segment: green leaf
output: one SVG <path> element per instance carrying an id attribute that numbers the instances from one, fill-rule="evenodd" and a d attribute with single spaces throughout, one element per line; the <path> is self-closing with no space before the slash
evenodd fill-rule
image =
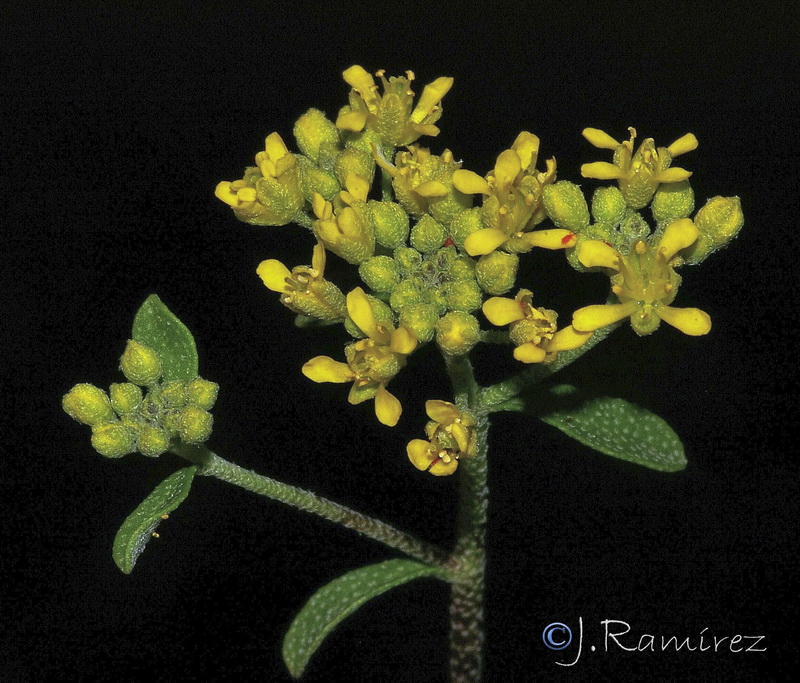
<path id="1" fill-rule="evenodd" d="M 114 561 L 123 573 L 130 574 L 138 558 L 142 553 L 152 534 L 164 516 L 176 509 L 186 498 L 198 466 L 190 466 L 175 472 L 157 486 L 123 523 L 114 540 L 112 553 Z"/>
<path id="2" fill-rule="evenodd" d="M 164 304 L 157 295 L 151 294 L 139 309 L 134 319 L 132 335 L 134 340 L 153 348 L 161 357 L 164 381 L 191 380 L 198 376 L 198 358 L 194 338 L 188 329 Z"/>
<path id="3" fill-rule="evenodd" d="M 670 472 L 679 471 L 686 466 L 684 447 L 674 430 L 660 417 L 634 404 L 619 398 L 585 396 L 571 385 L 558 385 L 549 390 L 549 406 L 556 405 L 539 414 L 539 418 L 586 445 L 607 455 L 638 464 L 656 470 Z"/>
<path id="4" fill-rule="evenodd" d="M 327 635 L 343 620 L 366 602 L 392 588 L 420 577 L 437 576 L 446 580 L 442 570 L 415 561 L 404 559 L 394 559 L 353 570 L 327 584 L 314 594 L 294 619 L 283 642 L 283 658 L 292 676 L 297 679 L 301 676 L 309 660 Z"/>

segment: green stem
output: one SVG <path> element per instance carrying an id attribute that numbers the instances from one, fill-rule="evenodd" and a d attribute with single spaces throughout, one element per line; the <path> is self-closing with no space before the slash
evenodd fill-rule
<path id="1" fill-rule="evenodd" d="M 201 466 L 197 474 L 212 476 L 250 491 L 312 513 L 338 524 L 345 526 L 429 565 L 448 569 L 448 559 L 446 553 L 437 547 L 420 540 L 385 523 L 310 492 L 258 474 L 240 467 L 222 458 L 204 447 L 181 444 L 172 449 L 175 454 Z"/>

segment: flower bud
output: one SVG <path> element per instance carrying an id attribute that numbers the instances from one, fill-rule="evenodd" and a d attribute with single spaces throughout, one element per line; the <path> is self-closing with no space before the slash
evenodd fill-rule
<path id="1" fill-rule="evenodd" d="M 136 435 L 134 431 L 127 427 L 117 422 L 113 423 L 101 423 L 93 425 L 92 432 L 91 443 L 94 449 L 103 456 L 110 458 L 117 458 L 133 452 Z"/>
<path id="2" fill-rule="evenodd" d="M 410 242 L 413 248 L 423 253 L 430 253 L 441 247 L 447 238 L 447 231 L 445 227 L 430 216 L 426 214 L 420 218 L 416 224 L 411 230 Z"/>
<path id="3" fill-rule="evenodd" d="M 468 256 L 464 255 L 457 255 L 450 261 L 447 273 L 451 280 L 475 280 L 476 276 L 476 262 Z"/>
<path id="4" fill-rule="evenodd" d="M 393 202 L 381 202 L 370 199 L 368 206 L 375 234 L 376 241 L 383 246 L 390 248 L 396 248 L 403 244 L 409 235 L 409 221 L 408 214 L 397 204 Z"/>
<path id="5" fill-rule="evenodd" d="M 575 232 L 579 232 L 589 224 L 589 209 L 580 187 L 568 181 L 560 181 L 552 185 L 546 185 L 543 189 L 543 203 L 547 214 L 557 227 Z"/>
<path id="6" fill-rule="evenodd" d="M 302 156 L 296 156 L 299 170 L 300 185 L 304 199 L 312 203 L 315 192 L 319 194 L 327 201 L 332 201 L 336 195 L 340 192 L 341 187 L 335 175 L 332 173 L 315 165 L 312 161 Z"/>
<path id="7" fill-rule="evenodd" d="M 113 383 L 110 387 L 111 404 L 117 414 L 121 416 L 135 411 L 141 403 L 142 399 L 142 392 L 139 386 L 131 383 Z"/>
<path id="8" fill-rule="evenodd" d="M 400 280 L 399 268 L 395 260 L 387 256 L 375 256 L 361 263 L 359 267 L 359 275 L 365 284 L 376 292 L 391 292 Z"/>
<path id="9" fill-rule="evenodd" d="M 393 290 L 390 299 L 390 306 L 396 311 L 400 312 L 407 306 L 424 302 L 424 295 L 422 285 L 416 278 L 401 281 Z"/>
<path id="10" fill-rule="evenodd" d="M 403 308 L 400 317 L 399 324 L 412 330 L 417 337 L 420 343 L 425 343 L 429 341 L 433 338 L 435 329 L 439 316 L 436 309 L 432 304 L 422 303 L 407 306 Z"/>
<path id="11" fill-rule="evenodd" d="M 681 253 L 688 264 L 695 264 L 701 262 L 709 255 L 726 244 L 737 235 L 744 222 L 744 218 L 739 197 L 724 197 L 718 196 L 710 199 L 697 213 L 694 218 L 694 223 L 700 233 L 696 243 Z"/>
<path id="12" fill-rule="evenodd" d="M 64 411 L 74 419 L 84 424 L 92 425 L 116 419 L 112 409 L 112 405 L 106 393 L 92 384 L 77 384 L 62 398 L 62 406 Z"/>
<path id="13" fill-rule="evenodd" d="M 213 423 L 213 416 L 208 412 L 194 405 L 187 405 L 180 413 L 180 417 L 178 421 L 178 432 L 182 440 L 186 443 L 201 443 L 207 440 L 211 434 Z"/>
<path id="14" fill-rule="evenodd" d="M 349 147 L 341 152 L 336 159 L 334 166 L 334 171 L 341 185 L 345 186 L 347 177 L 351 174 L 357 175 L 365 179 L 371 184 L 374 176 L 375 163 L 371 154 L 362 150 L 353 147 Z"/>
<path id="15" fill-rule="evenodd" d="M 667 223 L 690 215 L 694 207 L 694 193 L 688 181 L 684 181 L 660 185 L 652 201 L 651 208 L 653 216 L 658 224 Z"/>
<path id="16" fill-rule="evenodd" d="M 399 246 L 394 253 L 394 258 L 398 265 L 403 276 L 409 276 L 417 272 L 421 265 L 422 261 L 422 255 L 415 249 L 409 247 Z"/>
<path id="17" fill-rule="evenodd" d="M 324 145 L 338 145 L 340 140 L 338 130 L 332 121 L 327 118 L 324 113 L 317 109 L 311 108 L 295 122 L 293 132 L 299 148 L 306 156 L 316 163 L 319 159 L 320 147 Z"/>
<path id="18" fill-rule="evenodd" d="M 443 287 L 445 299 L 448 309 L 456 311 L 470 312 L 479 308 L 482 302 L 483 296 L 480 288 L 475 280 L 456 280 L 445 284 Z"/>
<path id="19" fill-rule="evenodd" d="M 162 454 L 168 450 L 170 441 L 168 433 L 164 429 L 146 424 L 139 433 L 136 443 L 136 450 L 147 457 L 156 457 Z"/>
<path id="20" fill-rule="evenodd" d="M 436 326 L 436 342 L 445 354 L 452 355 L 463 355 L 469 352 L 474 345 L 480 340 L 480 329 L 478 321 L 475 317 L 467 313 L 459 311 L 452 311 L 441 318 Z"/>
<path id="21" fill-rule="evenodd" d="M 619 225 L 625 217 L 627 206 L 624 197 L 618 188 L 614 186 L 608 187 L 601 187 L 596 190 L 593 196 L 592 203 L 592 213 L 596 221 L 606 224 L 612 227 Z"/>
<path id="22" fill-rule="evenodd" d="M 219 389 L 219 384 L 197 377 L 189 382 L 186 386 L 186 403 L 196 406 L 204 410 L 210 410 L 216 402 Z"/>
<path id="23" fill-rule="evenodd" d="M 469 235 L 476 231 L 485 227 L 483 221 L 480 207 L 476 207 L 458 213 L 453 219 L 449 227 L 451 236 L 456 245 L 460 248 L 464 248 L 464 242 Z"/>
<path id="24" fill-rule="evenodd" d="M 159 393 L 159 397 L 164 407 L 171 408 L 176 408 L 183 407 L 187 401 L 187 386 L 185 382 L 180 380 L 174 380 L 164 384 Z"/>
<path id="25" fill-rule="evenodd" d="M 476 266 L 476 274 L 477 282 L 483 290 L 492 295 L 500 295 L 510 290 L 513 286 L 517 276 L 519 256 L 499 251 L 494 251 L 481 257 Z"/>
<path id="26" fill-rule="evenodd" d="M 148 386 L 153 384 L 160 378 L 162 369 L 160 359 L 156 351 L 145 345 L 130 339 L 120 361 L 120 367 L 127 380 L 141 386 Z"/>

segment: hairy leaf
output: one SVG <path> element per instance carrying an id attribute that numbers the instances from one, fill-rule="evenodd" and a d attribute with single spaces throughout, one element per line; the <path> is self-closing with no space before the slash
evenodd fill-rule
<path id="1" fill-rule="evenodd" d="M 134 340 L 153 348 L 161 358 L 164 381 L 191 380 L 198 376 L 198 358 L 194 338 L 188 329 L 166 306 L 157 295 L 151 294 L 140 307 L 134 319 L 132 335 Z"/>

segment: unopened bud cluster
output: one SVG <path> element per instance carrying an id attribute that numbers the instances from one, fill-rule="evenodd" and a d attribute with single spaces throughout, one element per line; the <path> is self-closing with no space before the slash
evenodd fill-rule
<path id="1" fill-rule="evenodd" d="M 198 377 L 188 381 L 180 380 L 163 381 L 161 359 L 153 349 L 141 343 L 130 340 L 120 360 L 120 367 L 128 382 L 111 384 L 108 393 L 90 384 L 78 384 L 65 395 L 62 402 L 63 409 L 76 420 L 92 427 L 91 444 L 97 452 L 109 458 L 117 458 L 136 451 L 152 458 L 167 451 L 173 442 L 202 443 L 211 435 L 213 420 L 210 410 L 215 403 L 218 391 L 217 384 Z"/>

